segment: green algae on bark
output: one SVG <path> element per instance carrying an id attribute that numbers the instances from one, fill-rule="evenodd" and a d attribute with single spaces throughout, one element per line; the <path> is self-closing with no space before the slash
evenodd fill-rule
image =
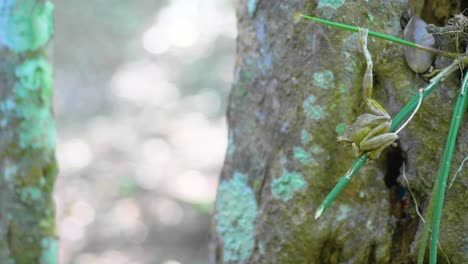
<path id="1" fill-rule="evenodd" d="M 272 193 L 274 197 L 280 199 L 284 202 L 288 201 L 293 197 L 295 193 L 303 190 L 307 188 L 307 183 L 301 174 L 297 172 L 289 172 L 285 170 L 282 176 L 272 181 L 271 186 Z"/>
<path id="2" fill-rule="evenodd" d="M 18 53 L 28 51 L 33 51 L 45 45 L 50 39 L 53 33 L 53 15 L 54 7 L 52 3 L 47 1 L 42 3 L 35 0 L 24 0 L 20 1 L 12 0 L 6 0 L 3 4 L 5 8 L 1 11 L 5 16 L 0 21 L 0 39 L 3 44 Z"/>
<path id="3" fill-rule="evenodd" d="M 51 150 L 55 148 L 55 122 L 51 111 L 52 105 L 52 66 L 43 58 L 32 58 L 17 66 L 16 73 L 18 80 L 15 86 L 15 101 L 17 114 L 21 120 L 20 131 L 19 135 L 21 148 L 42 148 Z"/>
<path id="4" fill-rule="evenodd" d="M 58 242 L 55 232 L 55 211 L 52 195 L 57 169 L 55 157 L 55 124 L 52 108 L 52 67 L 46 55 L 46 49 L 53 33 L 53 6 L 51 2 L 38 0 L 27 0 L 21 1 L 7 0 L 2 3 L 0 19 L 0 55 L 2 59 L 0 63 L 0 146 L 2 150 L 0 154 L 0 213 L 5 217 L 0 218 L 0 263 L 28 263 L 55 264 L 58 260 Z"/>
<path id="5" fill-rule="evenodd" d="M 247 176 L 239 172 L 235 172 L 231 180 L 221 182 L 218 189 L 218 196 L 216 204 L 216 211 L 215 215 L 216 223 L 216 228 L 221 237 L 223 244 L 223 262 L 228 262 L 232 261 L 241 262 L 245 261 L 251 254 L 254 248 L 255 243 L 254 224 L 257 214 L 257 205 L 253 191 L 247 184 Z"/>

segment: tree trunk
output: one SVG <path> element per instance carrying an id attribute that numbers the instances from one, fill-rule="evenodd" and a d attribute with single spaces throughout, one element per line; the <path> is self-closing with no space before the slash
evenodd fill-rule
<path id="1" fill-rule="evenodd" d="M 357 34 L 308 21 L 294 21 L 293 12 L 298 11 L 313 16 L 362 27 L 402 38 L 401 17 L 409 10 L 431 23 L 444 24 L 452 14 L 460 12 L 460 1 L 349 1 L 342 0 L 294 1 L 263 1 L 247 0 L 238 2 L 237 10 L 239 31 L 235 77 L 228 110 L 229 136 L 228 148 L 218 190 L 213 223 L 212 263 L 415 263 L 423 225 L 415 210 L 417 201 L 420 211 L 425 213 L 437 172 L 459 86 L 459 76 L 451 77 L 425 100 L 414 120 L 399 135 L 398 146 L 389 148 L 378 160 L 368 162 L 324 214 L 314 221 L 315 209 L 355 159 L 351 150 L 338 144 L 335 139 L 360 114 L 368 112 L 362 100 L 362 80 L 365 69 L 365 61 L 358 43 Z M 426 82 L 421 76 L 410 70 L 403 57 L 403 46 L 369 37 L 369 47 L 374 63 L 374 96 L 393 117 Z M 447 190 L 440 237 L 439 263 L 446 263 L 446 257 L 453 263 L 468 263 L 466 252 L 466 219 L 467 181 L 460 176 L 451 189 Z M 452 176 L 466 155 L 467 133 L 459 135 L 451 171 Z M 408 186 L 400 174 L 403 162 L 406 168 L 405 174 L 415 198 L 411 198 Z M 467 131 L 466 121 L 461 130 Z"/>
<path id="2" fill-rule="evenodd" d="M 55 215 L 52 197 L 53 186 L 57 171 L 54 153 L 55 145 L 55 125 L 52 109 L 52 66 L 46 56 L 46 47 L 53 33 L 53 6 L 50 2 L 35 0 L 2 0 L 0 6 L 0 151 L 0 263 L 31 263 L 50 264 L 57 263 L 58 241 L 55 232 Z"/>

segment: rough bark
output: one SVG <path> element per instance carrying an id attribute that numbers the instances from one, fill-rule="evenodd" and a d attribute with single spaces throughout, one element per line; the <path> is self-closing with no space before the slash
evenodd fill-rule
<path id="1" fill-rule="evenodd" d="M 52 111 L 52 66 L 46 55 L 46 48 L 53 33 L 53 5 L 48 1 L 24 0 L 20 1 L 4 0 L 0 2 L 0 172 L 0 263 L 33 263 L 50 264 L 57 263 L 58 241 L 55 232 L 54 207 L 52 199 L 52 191 L 57 170 L 54 153 L 55 145 L 55 124 Z"/>
<path id="2" fill-rule="evenodd" d="M 237 9 L 238 20 L 237 63 L 228 111 L 229 141 L 225 162 L 220 181 L 213 220 L 212 263 L 415 263 L 423 225 L 416 213 L 414 203 L 400 174 L 402 163 L 406 163 L 406 174 L 421 211 L 425 213 L 437 171 L 459 85 L 458 76 L 452 77 L 428 97 L 414 120 L 400 135 L 398 147 L 389 149 L 376 161 L 368 162 L 329 209 L 318 220 L 314 220 L 314 213 L 318 205 L 355 159 L 350 150 L 336 144 L 336 137 L 360 114 L 367 112 L 362 100 L 361 85 L 366 63 L 357 43 L 357 34 L 306 21 L 294 22 L 293 13 L 298 10 L 309 15 L 363 27 L 395 36 L 402 36 L 401 17 L 408 9 L 433 23 L 443 24 L 454 13 L 459 12 L 459 1 L 363 1 L 328 0 L 310 1 L 263 1 L 247 0 L 238 2 Z M 408 67 L 404 59 L 402 46 L 376 39 L 369 39 L 369 47 L 374 63 L 374 97 L 383 104 L 392 116 L 427 82 Z M 444 252 L 439 252 L 439 263 L 446 263 L 444 254 L 454 263 L 467 263 L 466 248 L 466 207 L 463 202 L 468 199 L 466 178 L 460 177 L 446 195 L 440 240 Z M 468 135 L 461 133 L 452 166 L 452 175 L 466 154 Z M 466 131 L 467 125 L 464 121 L 462 131 Z"/>

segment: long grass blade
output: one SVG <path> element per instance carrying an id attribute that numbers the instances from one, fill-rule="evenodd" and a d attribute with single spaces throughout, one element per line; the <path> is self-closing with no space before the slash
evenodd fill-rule
<path id="1" fill-rule="evenodd" d="M 429 237 L 430 234 L 433 216 L 433 210 L 436 198 L 436 196 L 432 194 L 425 216 L 425 220 L 423 232 L 421 239 L 420 245 L 419 247 L 418 260 L 417 264 L 423 264 L 425 256 L 427 244 Z M 437 189 L 436 189 L 438 185 L 436 181 L 433 191 L 433 193 L 437 193 Z"/>
<path id="2" fill-rule="evenodd" d="M 432 233 L 430 251 L 430 264 L 435 264 L 437 260 L 438 238 L 440 229 L 440 225 L 443 207 L 444 199 L 448 176 L 450 171 L 450 167 L 455 147 L 457 137 L 463 118 L 464 113 L 468 104 L 468 96 L 462 92 L 468 90 L 468 71 L 467 71 L 456 103 L 452 117 L 448 135 L 443 155 L 439 169 L 438 178 L 435 196 L 435 202 L 433 210 Z"/>
<path id="3" fill-rule="evenodd" d="M 393 42 L 403 45 L 422 50 L 430 52 L 436 55 L 442 56 L 455 59 L 459 57 L 459 54 L 449 52 L 429 47 L 425 46 L 406 40 L 389 35 L 384 34 L 379 32 L 369 30 L 368 35 Z M 352 26 L 345 24 L 340 23 L 318 18 L 302 14 L 297 14 L 294 16 L 299 16 L 306 19 L 324 24 L 335 27 L 355 32 L 359 32 L 359 27 Z"/>

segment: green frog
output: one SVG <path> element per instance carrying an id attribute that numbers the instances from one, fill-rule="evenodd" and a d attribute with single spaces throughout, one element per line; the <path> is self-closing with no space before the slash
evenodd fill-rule
<path id="1" fill-rule="evenodd" d="M 354 123 L 347 127 L 347 129 L 343 135 L 337 138 L 338 142 L 342 143 L 346 145 L 351 145 L 355 156 L 358 156 L 364 153 L 368 154 L 369 158 L 373 159 L 377 159 L 385 148 L 393 144 L 398 138 L 398 134 L 389 132 L 391 127 L 392 119 L 382 105 L 372 98 L 373 79 L 372 72 L 373 65 L 370 53 L 367 47 L 367 41 L 368 29 L 359 29 L 359 43 L 363 51 L 366 61 L 367 68 L 363 80 L 363 92 L 364 100 L 371 113 L 367 113 L 360 115 Z"/>

